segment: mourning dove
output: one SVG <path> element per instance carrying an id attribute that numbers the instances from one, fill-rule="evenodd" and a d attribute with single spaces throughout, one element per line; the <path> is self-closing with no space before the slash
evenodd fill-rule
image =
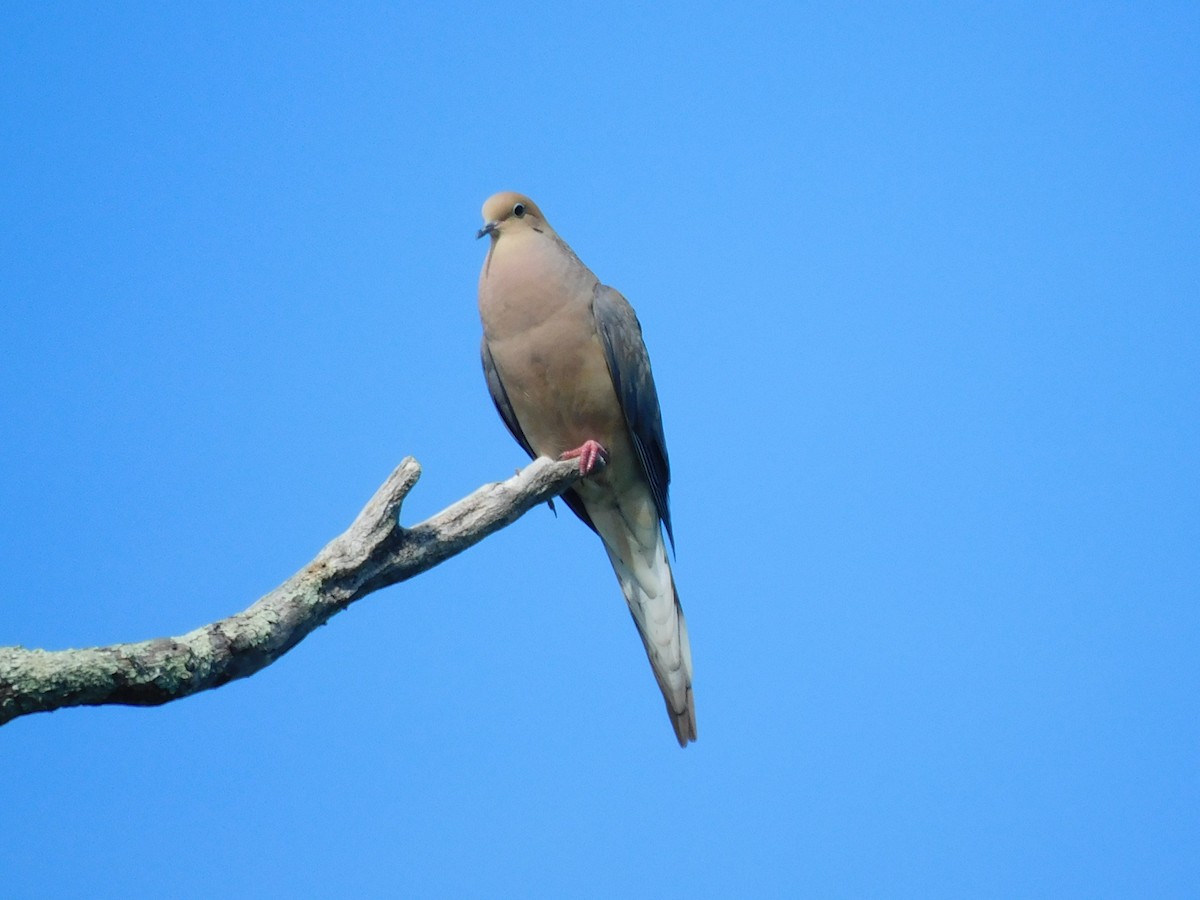
<path id="1" fill-rule="evenodd" d="M 668 505 L 669 466 L 656 389 L 636 314 L 622 295 L 599 281 L 556 233 L 530 198 L 511 191 L 489 197 L 482 209 L 484 224 L 477 237 L 489 236 L 490 245 L 479 280 L 479 307 L 483 328 L 482 361 L 491 397 L 510 432 L 531 457 L 578 458 L 583 478 L 562 499 L 602 539 L 661 689 L 680 747 L 697 738 L 688 633 L 667 556 L 662 526 L 674 545 Z"/>

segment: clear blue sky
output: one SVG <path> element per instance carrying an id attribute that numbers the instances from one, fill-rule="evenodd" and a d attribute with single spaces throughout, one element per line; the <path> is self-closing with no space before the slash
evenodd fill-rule
<path id="1" fill-rule="evenodd" d="M 346 525 L 402 456 L 416 455 L 426 472 L 402 514 L 410 524 L 524 463 L 489 403 L 477 359 L 478 207 L 496 189 L 527 191 L 586 262 L 638 308 L 654 363 L 672 458 L 678 580 L 692 631 L 700 742 L 680 751 L 601 546 L 572 516 L 539 511 L 424 577 L 367 598 L 257 677 L 160 709 L 77 709 L 22 719 L 0 729 L 0 879 L 5 897 L 245 896 L 582 897 L 1194 897 L 1200 873 L 1200 15 L 1197 4 L 802 5 L 590 4 L 575 11 L 473 2 L 424 11 L 386 5 L 4 4 L 0 27 L 0 643 L 61 649 L 180 633 L 243 608 L 304 564 Z"/>

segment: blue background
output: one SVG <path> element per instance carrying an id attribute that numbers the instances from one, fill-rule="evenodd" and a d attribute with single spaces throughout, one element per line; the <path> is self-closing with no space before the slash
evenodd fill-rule
<path id="1" fill-rule="evenodd" d="M 479 205 L 500 188 L 528 192 L 587 263 L 638 308 L 655 367 L 672 457 L 678 581 L 692 632 L 700 742 L 681 752 L 599 542 L 569 515 L 541 510 L 421 578 L 367 598 L 256 677 L 159 709 L 77 709 L 19 719 L 1 729 L 0 872 L 5 896 L 1193 897 L 1200 881 L 1200 6 L 1181 4 L 860 4 L 527 6 L 472 2 L 421 10 L 388 5 L 5 4 L 0 20 L 0 643 L 60 649 L 177 634 L 241 609 L 294 572 L 345 527 L 403 455 L 426 468 L 401 517 L 410 525 L 524 463 L 488 401 L 478 362 Z"/>

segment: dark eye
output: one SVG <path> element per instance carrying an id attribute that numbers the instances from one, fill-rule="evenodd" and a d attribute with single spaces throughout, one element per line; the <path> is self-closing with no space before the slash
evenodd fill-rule
<path id="1" fill-rule="evenodd" d="M 526 208 L 525 204 L 521 203 L 516 203 L 513 208 L 513 215 L 519 218 L 523 218 L 526 212 Z"/>

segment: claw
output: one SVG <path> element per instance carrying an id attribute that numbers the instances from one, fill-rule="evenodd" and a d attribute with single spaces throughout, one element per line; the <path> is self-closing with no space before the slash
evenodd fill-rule
<path id="1" fill-rule="evenodd" d="M 591 474 L 597 466 L 597 461 L 607 463 L 609 456 L 607 450 L 595 440 L 588 439 L 581 446 L 572 450 L 568 450 L 561 454 L 560 459 L 564 460 L 578 458 L 580 474 L 585 477 Z"/>

